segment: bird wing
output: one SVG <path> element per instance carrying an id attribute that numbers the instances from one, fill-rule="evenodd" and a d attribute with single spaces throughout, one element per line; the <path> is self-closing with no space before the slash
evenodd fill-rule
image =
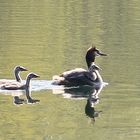
<path id="1" fill-rule="evenodd" d="M 91 72 L 85 72 L 84 75 L 86 78 L 93 82 L 96 80 L 97 76 L 95 72 L 89 73 Z"/>
<path id="2" fill-rule="evenodd" d="M 55 76 L 55 78 L 53 77 L 54 80 L 59 80 L 60 82 L 60 83 L 68 85 L 73 85 L 77 86 L 82 85 L 93 85 L 94 80 L 98 77 L 96 75 L 94 71 L 93 73 L 88 70 L 87 70 L 80 68 L 75 68 L 77 69 L 70 70 L 63 73 L 59 76 Z"/>
<path id="3" fill-rule="evenodd" d="M 0 85 L 5 84 L 11 82 L 15 82 L 15 80 L 4 79 L 0 79 Z"/>
<path id="4" fill-rule="evenodd" d="M 66 78 L 67 77 L 77 77 L 82 74 L 84 73 L 82 72 L 86 72 L 86 70 L 81 68 L 78 68 L 64 72 L 61 76 Z"/>
<path id="5" fill-rule="evenodd" d="M 74 84 L 81 85 L 79 84 L 84 85 L 92 85 L 92 81 L 93 83 L 96 77 L 94 76 L 96 75 L 94 75 L 88 71 L 73 71 L 73 72 L 69 74 L 64 78 L 71 83 L 76 83 Z"/>
<path id="6" fill-rule="evenodd" d="M 3 89 L 12 90 L 22 89 L 23 86 L 24 85 L 18 82 L 8 82 L 0 86 L 2 90 Z"/>

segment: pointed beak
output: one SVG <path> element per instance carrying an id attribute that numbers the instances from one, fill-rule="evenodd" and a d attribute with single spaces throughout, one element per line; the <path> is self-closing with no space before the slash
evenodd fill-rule
<path id="1" fill-rule="evenodd" d="M 21 70 L 23 71 L 28 71 L 28 70 L 24 68 L 24 69 Z"/>
<path id="2" fill-rule="evenodd" d="M 39 78 L 40 76 L 36 74 L 35 77 L 35 78 Z"/>
<path id="3" fill-rule="evenodd" d="M 19 68 L 22 70 L 20 71 L 29 71 L 24 67 Z"/>

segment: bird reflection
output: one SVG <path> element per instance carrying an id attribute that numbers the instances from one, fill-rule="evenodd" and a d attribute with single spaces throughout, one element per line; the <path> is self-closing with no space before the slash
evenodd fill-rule
<path id="1" fill-rule="evenodd" d="M 99 95 L 104 86 L 105 85 L 101 85 L 99 86 L 92 86 L 94 87 L 88 86 L 73 87 L 69 88 L 57 89 L 53 90 L 53 93 L 56 94 L 60 94 L 64 96 L 64 98 L 71 98 L 76 99 L 89 98 L 89 95 L 93 97 L 91 98 L 98 98 Z"/>
<path id="2" fill-rule="evenodd" d="M 64 89 L 64 94 L 62 95 L 66 98 L 80 99 L 84 98 L 88 98 L 90 94 L 95 95 L 96 93 L 95 94 L 96 90 L 92 87 L 87 86 L 84 86 L 76 88 Z"/>
<path id="3" fill-rule="evenodd" d="M 77 99 L 83 99 L 83 98 L 87 99 L 87 102 L 85 106 L 85 112 L 86 116 L 87 116 L 92 119 L 95 123 L 95 118 L 99 116 L 99 114 L 103 111 L 97 111 L 95 108 L 95 107 L 99 102 L 99 94 L 100 94 L 102 90 L 105 85 L 101 84 L 103 85 L 91 87 L 92 86 L 84 86 L 72 88 L 67 88 L 62 90 L 62 89 L 60 90 L 60 88 L 57 92 L 55 89 L 55 94 L 58 93 L 60 94 L 60 91 L 64 98 Z"/>
<path id="4" fill-rule="evenodd" d="M 19 96 L 15 96 L 14 98 L 14 102 L 16 105 L 27 104 L 31 104 L 40 102 L 41 101 L 37 99 L 33 99 L 31 96 L 31 90 L 27 89 L 25 90 L 26 100 L 24 99 L 19 98 Z"/>
<path id="5" fill-rule="evenodd" d="M 31 95 L 31 90 L 27 89 L 25 90 L 12 90 L 8 91 L 6 90 L 2 92 L 4 95 L 8 95 L 13 96 L 13 104 L 17 105 L 30 104 L 41 102 L 39 101 L 41 100 L 33 99 Z M 25 95 L 25 99 L 21 97 L 24 95 Z"/>
<path id="6" fill-rule="evenodd" d="M 89 98 L 87 99 L 87 103 L 85 107 L 85 114 L 90 118 L 91 118 L 92 121 L 95 122 L 95 117 L 98 117 L 99 115 L 102 111 L 99 111 L 95 110 L 95 105 L 99 103 L 99 98 L 95 98 L 89 95 Z"/>
<path id="7" fill-rule="evenodd" d="M 18 96 L 14 96 L 13 99 L 13 103 L 17 105 L 20 105 L 24 103 L 25 101 L 26 100 L 22 99 Z"/>
<path id="8" fill-rule="evenodd" d="M 33 99 L 31 96 L 31 90 L 27 89 L 26 88 L 26 93 L 27 103 L 31 104 L 34 103 L 40 102 L 41 101 L 37 99 Z"/>

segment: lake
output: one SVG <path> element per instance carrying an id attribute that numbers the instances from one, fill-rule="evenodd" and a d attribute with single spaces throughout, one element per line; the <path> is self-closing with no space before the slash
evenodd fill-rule
<path id="1" fill-rule="evenodd" d="M 41 78 L 32 80 L 32 98 L 39 100 L 41 101 L 33 104 L 26 102 L 20 105 L 14 103 L 17 95 L 21 98 L 26 100 L 25 93 L 13 91 L 12 92 L 0 91 L 0 129 L 0 140 L 10 139 L 19 140 L 89 140 L 93 139 L 100 140 L 106 140 L 110 139 L 115 140 L 139 140 L 140 134 L 140 76 L 139 72 L 140 68 L 140 46 L 140 0 L 123 1 L 85 0 L 54 1 L 50 0 L 42 0 L 38 1 L 28 0 L 21 1 L 15 0 L 0 0 L 0 63 L 0 79 L 14 79 L 13 69 L 17 64 L 26 67 L 29 71 L 20 73 L 24 80 L 29 72 L 36 72 Z M 102 88 L 99 95 L 99 101 L 92 101 L 96 104 L 92 108 L 87 105 L 87 95 L 92 92 L 97 92 L 101 89 L 87 89 L 89 88 L 76 89 L 66 89 L 62 91 L 61 87 L 52 87 L 51 82 L 53 76 L 61 73 L 67 70 L 79 67 L 86 68 L 85 56 L 87 49 L 93 44 L 100 50 L 109 55 L 106 57 L 97 57 L 96 64 L 102 68 L 101 74 L 103 79 L 108 85 Z M 94 112 L 94 117 L 90 115 Z"/>

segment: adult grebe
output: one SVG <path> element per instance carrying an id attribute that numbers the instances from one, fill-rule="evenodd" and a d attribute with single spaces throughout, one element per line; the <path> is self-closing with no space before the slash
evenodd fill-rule
<path id="1" fill-rule="evenodd" d="M 22 80 L 20 76 L 20 72 L 23 71 L 27 71 L 27 69 L 25 67 L 21 66 L 16 66 L 14 69 L 14 74 L 17 82 L 22 82 Z M 13 80 L 5 79 L 0 79 L 0 84 L 5 84 L 11 82 L 13 82 Z"/>
<path id="2" fill-rule="evenodd" d="M 79 85 L 79 82 L 78 82 L 80 78 L 80 84 L 81 82 L 83 83 L 87 83 L 83 81 L 85 80 L 85 79 L 83 75 L 85 75 L 85 73 L 92 73 L 90 72 L 89 71 L 82 68 L 75 68 L 77 69 L 70 70 L 65 72 L 60 75 L 57 75 L 53 76 L 53 80 L 54 80 L 52 83 L 52 84 L 57 85 L 67 85 L 71 86 L 74 85 Z M 85 56 L 87 64 L 89 70 L 91 66 L 91 65 L 95 65 L 94 63 L 96 55 L 97 56 L 108 56 L 105 54 L 100 52 L 97 48 L 92 46 L 93 47 L 91 47 L 87 50 L 86 57 Z M 91 79 L 93 78 L 92 74 L 90 74 L 89 77 L 89 79 Z M 69 82 L 67 84 L 67 81 L 71 81 Z M 71 83 L 74 82 L 73 84 Z M 91 78 L 90 77 L 91 75 Z M 77 81 L 77 84 L 76 83 Z"/>
<path id="3" fill-rule="evenodd" d="M 34 73 L 30 73 L 27 75 L 26 82 L 27 83 L 23 84 L 19 82 L 15 82 L 17 81 L 13 82 L 15 81 L 4 84 L 1 84 L 0 87 L 2 90 L 25 90 L 30 88 L 30 82 L 32 78 L 37 78 L 40 76 Z"/>
<path id="4" fill-rule="evenodd" d="M 63 73 L 59 79 L 59 81 L 55 80 L 57 81 L 54 81 L 54 84 L 58 85 L 73 86 L 80 86 L 87 85 L 92 86 L 96 85 L 94 86 L 101 84 L 103 81 L 101 75 L 99 73 L 99 69 L 100 69 L 97 65 L 96 66 L 93 62 L 92 65 L 89 69 L 90 70 L 84 70 L 84 69 L 80 71 L 74 70 L 76 71 L 72 70 L 74 71 L 70 73 Z"/>

